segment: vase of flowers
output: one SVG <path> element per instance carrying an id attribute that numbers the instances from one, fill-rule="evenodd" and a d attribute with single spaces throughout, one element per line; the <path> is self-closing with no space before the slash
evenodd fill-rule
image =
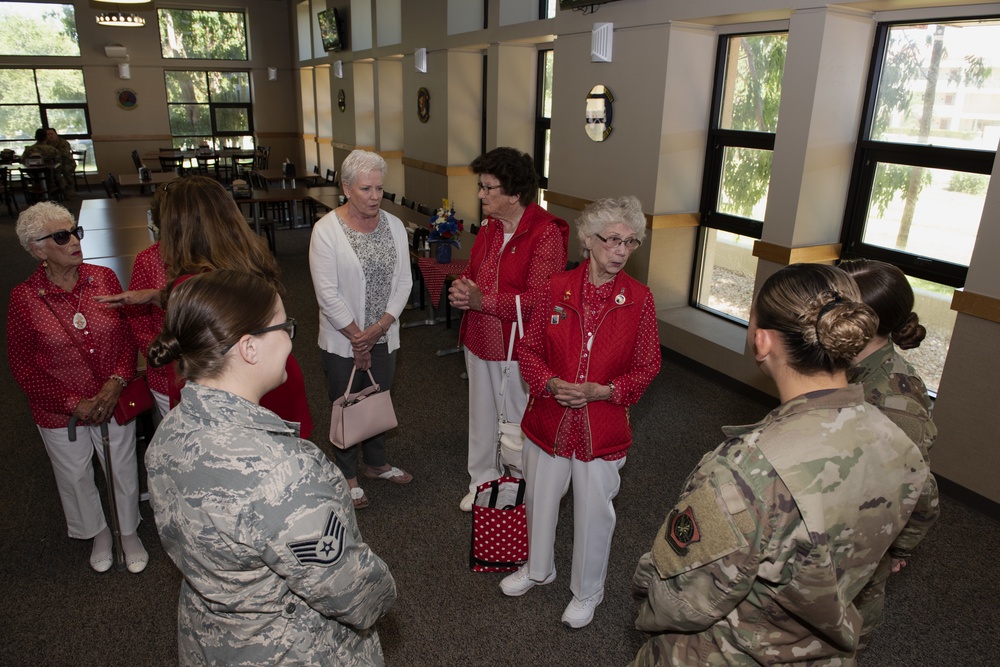
<path id="1" fill-rule="evenodd" d="M 448 199 L 442 199 L 442 207 L 437 209 L 429 221 L 430 232 L 428 237 L 428 241 L 435 244 L 435 256 L 438 263 L 450 263 L 452 247 L 460 248 L 459 234 L 464 228 L 464 221 L 457 218 L 453 206 Z"/>

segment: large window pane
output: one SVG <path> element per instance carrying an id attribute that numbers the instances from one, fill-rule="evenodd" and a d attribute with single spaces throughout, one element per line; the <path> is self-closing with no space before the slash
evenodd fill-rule
<path id="1" fill-rule="evenodd" d="M 89 134 L 85 110 L 82 108 L 48 108 L 45 113 L 48 127 L 54 128 L 60 136 L 79 135 Z"/>
<path id="2" fill-rule="evenodd" d="M 243 108 L 215 107 L 215 113 L 216 129 L 220 134 L 234 132 L 244 133 L 249 131 L 249 114 L 247 109 Z"/>
<path id="3" fill-rule="evenodd" d="M 877 167 L 863 238 L 864 243 L 965 266 L 969 263 L 982 215 L 989 176 L 979 174 L 881 163 Z"/>
<path id="4" fill-rule="evenodd" d="M 161 9 L 157 9 L 161 44 L 161 53 L 164 58 L 241 60 L 247 60 L 247 50 L 244 14 L 240 12 L 233 12 L 181 9 Z"/>
<path id="5" fill-rule="evenodd" d="M 167 92 L 167 102 L 172 103 L 208 103 L 208 91 L 206 87 L 206 76 L 205 72 L 185 71 L 167 71 L 164 73 Z"/>
<path id="6" fill-rule="evenodd" d="M 209 105 L 190 105 L 169 105 L 169 119 L 172 136 L 189 137 L 196 135 L 211 135 L 212 131 Z"/>
<path id="7" fill-rule="evenodd" d="M 57 103 L 81 103 L 86 102 L 86 93 L 82 70 L 78 69 L 36 69 L 39 100 L 45 104 Z"/>
<path id="8" fill-rule="evenodd" d="M 936 392 L 940 384 L 941 376 L 957 314 L 950 306 L 954 293 L 954 288 L 927 281 L 917 279 L 907 276 L 913 289 L 915 298 L 914 312 L 918 314 L 921 323 L 927 330 L 926 336 L 918 348 L 898 351 L 913 365 L 930 390 Z"/>
<path id="9" fill-rule="evenodd" d="M 216 103 L 250 103 L 250 93 L 249 74 L 245 72 L 209 72 L 209 82 L 211 94 L 211 102 Z"/>
<path id="10" fill-rule="evenodd" d="M 34 143 L 34 133 L 41 123 L 38 105 L 6 106 L 0 106 L 0 139 L 10 140 L 15 139 L 31 140 L 27 144 Z"/>
<path id="11" fill-rule="evenodd" d="M 23 104 L 37 101 L 33 69 L 0 69 L 0 104 Z"/>
<path id="12" fill-rule="evenodd" d="M 0 55 L 23 56 L 79 56 L 80 52 L 75 19 L 75 10 L 73 5 L 42 3 L 0 2 Z"/>
<path id="13" fill-rule="evenodd" d="M 744 322 L 748 322 L 758 260 L 752 253 L 754 238 L 703 227 L 699 269 L 698 292 L 696 300 L 698 306 Z"/>
<path id="14" fill-rule="evenodd" d="M 994 66 L 1000 64 L 1000 24 L 994 20 L 894 26 L 889 28 L 886 51 L 880 76 L 871 139 L 881 141 L 995 151 L 1000 137 L 1000 69 Z"/>
<path id="15" fill-rule="evenodd" d="M 724 150 L 722 177 L 716 211 L 763 222 L 764 218 L 773 156 L 773 151 L 734 147 L 728 147 Z"/>
<path id="16" fill-rule="evenodd" d="M 719 123 L 720 128 L 745 131 L 776 132 L 784 64 L 787 47 L 787 35 L 783 33 L 740 36 L 730 38 L 727 65 L 725 71 L 724 92 Z"/>

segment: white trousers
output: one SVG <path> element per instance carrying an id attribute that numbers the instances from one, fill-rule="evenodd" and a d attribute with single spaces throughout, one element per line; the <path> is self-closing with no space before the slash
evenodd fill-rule
<path id="1" fill-rule="evenodd" d="M 38 427 L 51 462 L 70 537 L 80 539 L 91 539 L 107 526 L 98 490 L 95 482 L 92 455 L 96 450 L 101 466 L 105 465 L 103 446 L 100 427 L 78 424 L 76 428 L 76 441 L 70 443 L 67 428 L 50 429 Z M 120 528 L 123 535 L 135 533 L 139 524 L 137 462 L 135 448 L 135 421 L 121 427 L 112 420 L 109 424 L 110 445 Z"/>
<path id="2" fill-rule="evenodd" d="M 164 418 L 170 410 L 170 400 L 168 395 L 151 390 L 151 393 L 154 399 L 160 418 Z"/>
<path id="3" fill-rule="evenodd" d="M 506 361 L 484 361 L 464 347 L 469 387 L 469 439 L 468 470 L 470 477 L 469 490 L 474 493 L 479 485 L 497 478 L 501 475 L 497 465 L 497 449 L 498 421 L 501 409 L 500 393 Z M 504 398 L 506 419 L 511 422 L 520 423 L 528 400 L 528 389 L 520 374 L 518 362 L 512 361 Z"/>
<path id="4" fill-rule="evenodd" d="M 533 442 L 526 438 L 523 459 L 526 487 L 525 498 L 529 536 L 528 572 L 531 580 L 542 581 L 555 570 L 554 547 L 561 498 L 565 495 L 572 480 L 573 492 L 573 552 L 570 589 L 579 600 L 603 592 L 607 571 L 611 542 L 616 523 L 613 501 L 620 489 L 620 470 L 626 459 L 611 461 L 597 459 L 587 462 L 550 455 Z"/>

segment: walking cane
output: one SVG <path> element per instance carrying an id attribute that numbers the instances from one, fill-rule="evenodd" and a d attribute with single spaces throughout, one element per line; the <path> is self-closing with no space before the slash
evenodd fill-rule
<path id="1" fill-rule="evenodd" d="M 125 558 L 121 538 L 120 524 L 117 506 L 114 480 L 111 457 L 108 421 L 103 421 L 100 426 L 104 456 L 104 468 L 108 493 L 109 503 L 112 520 L 112 530 L 115 559 L 118 571 L 123 571 L 126 567 Z M 71 416 L 68 425 L 68 437 L 71 442 L 76 442 L 76 425 L 79 419 L 75 416 Z"/>

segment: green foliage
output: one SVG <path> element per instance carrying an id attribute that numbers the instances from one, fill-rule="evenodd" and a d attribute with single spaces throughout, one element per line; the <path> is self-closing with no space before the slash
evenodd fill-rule
<path id="1" fill-rule="evenodd" d="M 985 194 L 989 184 L 990 177 L 986 175 L 963 172 L 955 172 L 950 179 L 946 189 L 953 192 L 958 192 L 973 195 L 981 195 Z"/>
<path id="2" fill-rule="evenodd" d="M 247 53 L 245 23 L 243 12 L 231 12 L 204 10 L 176 9 L 162 9 L 158 10 L 158 18 L 162 57 L 168 58 L 231 60 L 247 60 Z"/>
<path id="3" fill-rule="evenodd" d="M 735 38 L 730 42 L 730 48 L 739 48 L 738 54 L 731 54 L 730 61 L 736 56 L 736 76 L 731 89 L 726 91 L 730 95 L 731 109 L 730 128 L 735 130 L 769 132 L 776 131 L 781 94 L 781 85 L 787 48 L 787 35 L 783 33 L 746 36 Z"/>
<path id="4" fill-rule="evenodd" d="M 718 206 L 718 211 L 748 218 L 753 217 L 753 210 L 767 195 L 769 184 L 773 154 L 771 151 L 740 148 L 728 148 L 725 153 L 723 173 L 723 180 L 721 186 L 722 196 Z"/>
<path id="5" fill-rule="evenodd" d="M 55 4 L 0 2 L 0 55 L 31 56 L 80 56 L 75 21 L 74 5 L 61 5 Z"/>

